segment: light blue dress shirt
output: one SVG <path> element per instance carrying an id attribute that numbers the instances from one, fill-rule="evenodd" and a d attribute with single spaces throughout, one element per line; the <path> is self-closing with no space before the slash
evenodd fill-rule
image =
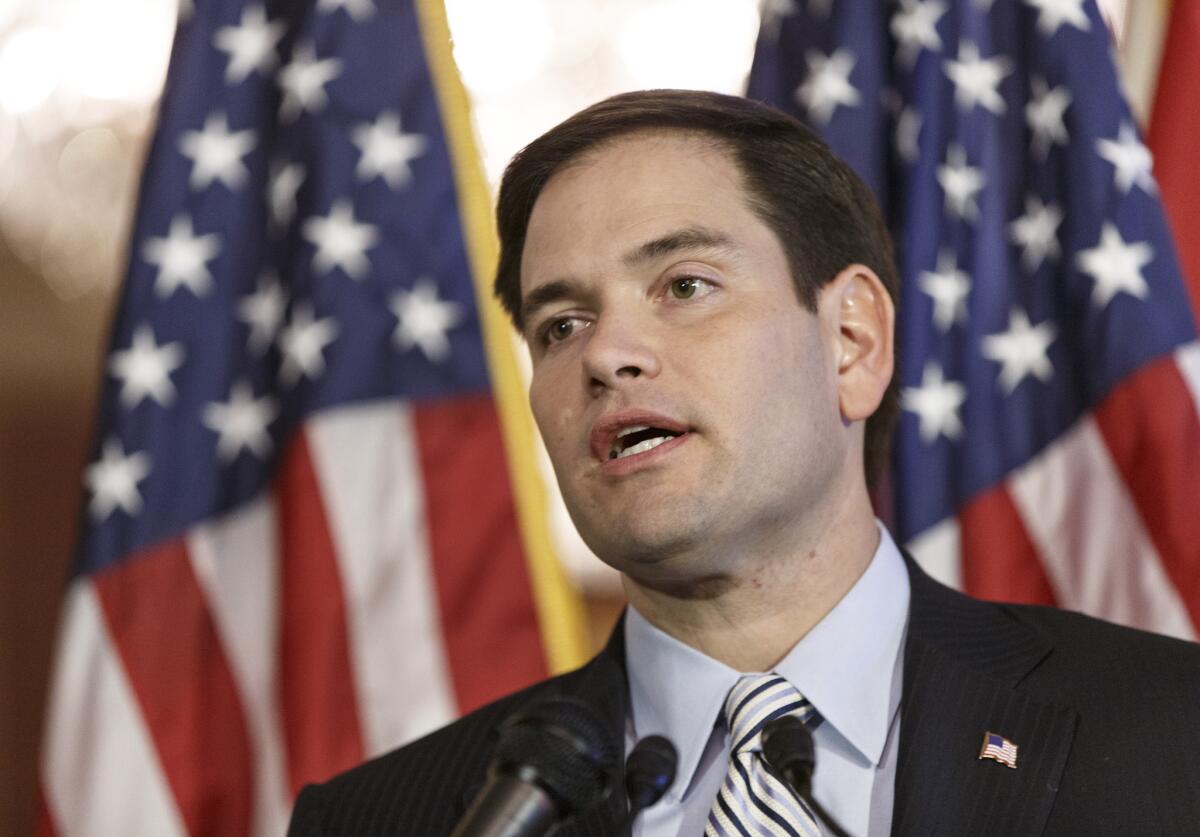
<path id="1" fill-rule="evenodd" d="M 899 730 L 899 708 L 902 685 L 903 649 L 910 593 L 908 575 L 897 546 L 880 523 L 881 540 L 870 565 L 849 592 L 773 669 L 796 686 L 824 718 L 814 735 L 816 758 L 813 795 L 848 833 L 857 837 L 886 837 L 890 832 Z M 624 625 L 630 692 L 630 713 L 626 726 L 626 754 L 636 740 L 651 734 L 665 735 L 680 751 L 676 782 L 660 802 L 643 813 L 635 824 L 634 837 L 699 837 L 704 831 L 708 811 L 722 783 L 729 757 L 728 735 L 719 717 L 726 695 L 742 674 L 658 630 L 630 607 Z"/>

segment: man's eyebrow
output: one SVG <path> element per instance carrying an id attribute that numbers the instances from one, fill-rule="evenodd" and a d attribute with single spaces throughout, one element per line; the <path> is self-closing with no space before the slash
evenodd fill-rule
<path id="1" fill-rule="evenodd" d="M 641 244 L 625 255 L 622 260 L 628 266 L 633 266 L 684 250 L 728 251 L 737 249 L 733 239 L 722 233 L 698 226 L 694 226 L 677 230 Z"/>
<path id="2" fill-rule="evenodd" d="M 693 226 L 680 229 L 641 244 L 621 258 L 627 266 L 633 266 L 681 251 L 735 251 L 737 247 L 733 239 L 726 235 L 700 226 Z M 521 323 L 527 323 L 537 310 L 551 303 L 582 295 L 582 289 L 577 283 L 569 279 L 558 279 L 546 283 L 532 290 L 523 298 L 520 311 Z"/>
<path id="3" fill-rule="evenodd" d="M 580 290 L 576 283 L 569 280 L 561 279 L 548 282 L 530 291 L 522 300 L 520 314 L 522 323 L 527 323 L 532 315 L 541 307 L 579 294 Z"/>

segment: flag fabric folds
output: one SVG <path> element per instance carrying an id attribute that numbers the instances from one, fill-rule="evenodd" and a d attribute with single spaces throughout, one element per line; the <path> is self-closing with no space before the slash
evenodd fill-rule
<path id="1" fill-rule="evenodd" d="M 1163 24 L 1165 32 L 1157 62 L 1156 82 L 1149 121 L 1148 144 L 1154 155 L 1155 168 L 1162 184 L 1163 201 L 1171 223 L 1185 277 L 1189 284 L 1194 314 L 1200 319 L 1200 181 L 1193 175 L 1194 149 L 1192 143 L 1200 130 L 1200 109 L 1195 108 L 1189 95 L 1193 80 L 1200 76 L 1200 0 L 1175 0 L 1171 3 L 1137 4 L 1129 12 L 1139 18 L 1152 16 L 1165 17 Z"/>
<path id="2" fill-rule="evenodd" d="M 501 422 L 518 392 L 497 408 L 491 380 L 517 381 L 501 324 L 486 287 L 492 257 L 487 208 L 441 7 L 431 2 L 205 0 L 184 11 L 178 28 L 157 130 L 149 152 L 106 373 L 95 458 L 87 470 L 83 534 L 64 609 L 42 754 L 43 833 L 281 835 L 297 790 L 427 731 L 481 704 L 580 660 L 570 596 L 544 550 L 548 538 L 517 510 L 538 510 L 528 479 L 510 479 L 505 450 L 520 443 L 520 417 Z"/>
<path id="3" fill-rule="evenodd" d="M 1200 623 L 1200 419 L 1200 354 L 1194 316 L 1165 221 L 1149 156 L 1121 92 L 1106 26 L 1093 0 L 807 0 L 766 2 L 748 95 L 777 104 L 805 119 L 875 189 L 894 232 L 901 278 L 898 348 L 902 414 L 894 451 L 895 522 L 898 536 L 935 575 L 982 597 L 1054 604 L 1193 639 Z"/>

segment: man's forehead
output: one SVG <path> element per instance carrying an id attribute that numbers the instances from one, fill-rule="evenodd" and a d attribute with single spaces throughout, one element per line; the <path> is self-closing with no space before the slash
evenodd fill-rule
<path id="1" fill-rule="evenodd" d="M 574 248 L 592 237 L 624 255 L 628 247 L 692 227 L 692 243 L 703 244 L 722 236 L 723 219 L 731 213 L 731 201 L 752 212 L 737 164 L 728 148 L 711 137 L 694 131 L 657 130 L 633 132 L 608 140 L 560 167 L 544 185 L 535 201 L 526 226 L 523 256 L 547 246 Z M 567 236 L 562 235 L 565 217 L 578 224 Z"/>
<path id="2" fill-rule="evenodd" d="M 721 156 L 736 167 L 736 162 L 733 148 L 725 139 L 704 131 L 667 127 L 663 128 L 638 128 L 602 140 L 559 164 L 543 186 L 542 193 L 559 177 L 592 165 L 611 157 L 619 155 L 658 152 L 681 159 L 689 159 L 698 153 Z"/>

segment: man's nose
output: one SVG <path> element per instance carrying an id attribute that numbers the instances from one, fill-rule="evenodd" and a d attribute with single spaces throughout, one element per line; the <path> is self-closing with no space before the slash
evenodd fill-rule
<path id="1" fill-rule="evenodd" d="M 645 377 L 652 378 L 658 375 L 661 368 L 659 352 L 647 328 L 634 317 L 625 318 L 611 316 L 598 319 L 591 327 L 592 331 L 583 352 L 583 369 L 589 389 L 595 396 L 607 390 L 628 385 L 632 381 Z"/>

